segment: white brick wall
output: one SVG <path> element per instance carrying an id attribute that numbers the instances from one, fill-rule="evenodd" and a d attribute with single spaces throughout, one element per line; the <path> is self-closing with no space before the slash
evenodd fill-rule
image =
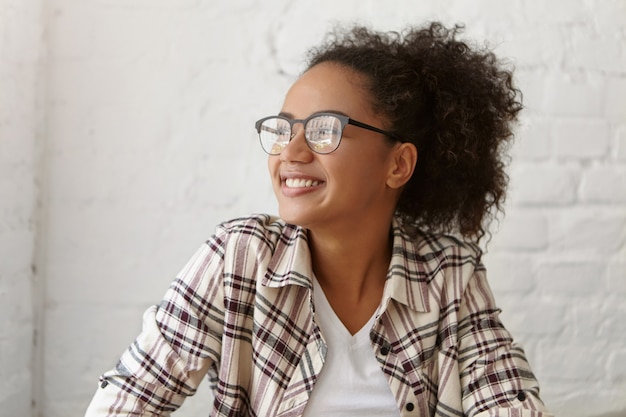
<path id="1" fill-rule="evenodd" d="M 33 308 L 39 293 L 34 287 L 35 277 L 33 269 L 35 242 L 36 187 L 38 148 L 42 120 L 40 86 L 43 21 L 41 7 L 39 0 L 0 0 L 0 416 L 29 416 L 33 394 L 33 363 L 37 359 L 34 344 L 37 315 Z"/>
<path id="2" fill-rule="evenodd" d="M 486 40 L 515 63 L 526 106 L 511 164 L 511 192 L 506 216 L 501 220 L 486 257 L 489 274 L 507 326 L 524 346 L 541 381 L 545 400 L 560 416 L 581 417 L 626 413 L 626 65 L 626 3 L 622 0 L 429 0 L 259 1 L 157 0 L 0 0 L 0 100 L 0 104 L 0 244 L 3 250 L 0 268 L 0 366 L 0 403 L 15 407 L 11 415 L 27 415 L 31 379 L 39 381 L 34 390 L 40 417 L 81 415 L 95 389 L 98 373 L 110 367 L 139 330 L 141 311 L 159 300 L 173 276 L 219 221 L 254 211 L 275 211 L 264 159 L 251 125 L 258 117 L 278 110 L 284 93 L 300 68 L 305 48 L 316 43 L 334 20 L 367 22 L 382 30 L 436 18 L 448 23 L 466 22 L 468 37 Z M 36 93 L 42 4 L 45 8 L 46 149 L 40 168 L 35 167 L 39 122 Z M 42 169 L 42 209 L 36 288 L 30 288 L 34 227 L 34 191 L 38 169 Z M 28 373 L 34 319 L 30 305 L 43 317 L 42 366 Z M 206 415 L 206 387 L 180 411 L 180 416 Z M 45 288 L 45 299 L 38 303 L 38 293 Z"/>

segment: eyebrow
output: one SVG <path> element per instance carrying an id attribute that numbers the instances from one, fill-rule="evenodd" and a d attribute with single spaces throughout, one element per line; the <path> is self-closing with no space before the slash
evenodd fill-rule
<path id="1" fill-rule="evenodd" d="M 332 113 L 349 117 L 347 114 L 341 111 L 332 109 L 327 109 L 325 110 L 320 110 L 315 112 L 308 116 L 306 117 L 309 117 L 316 114 L 325 113 Z M 284 117 L 286 117 L 292 119 L 294 118 L 293 114 L 288 112 L 281 112 L 277 115 Z"/>

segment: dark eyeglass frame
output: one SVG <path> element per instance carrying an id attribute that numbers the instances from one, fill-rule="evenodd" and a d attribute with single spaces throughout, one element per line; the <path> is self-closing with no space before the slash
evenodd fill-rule
<path id="1" fill-rule="evenodd" d="M 293 129 L 294 124 L 302 123 L 307 145 L 313 152 L 320 154 L 328 154 L 334 152 L 339 146 L 343 137 L 343 133 L 344 129 L 348 124 L 368 130 L 380 133 L 394 140 L 404 142 L 393 133 L 356 120 L 344 115 L 330 112 L 321 112 L 319 113 L 315 113 L 304 119 L 293 119 L 280 115 L 264 117 L 255 122 L 255 127 L 259 135 L 259 139 L 262 147 L 265 152 L 271 155 L 279 155 L 281 152 L 275 153 L 269 151 L 263 146 L 263 142 L 261 138 L 261 130 L 263 122 L 272 119 L 280 119 L 285 121 L 290 125 L 289 139 L 288 144 L 295 136 Z M 309 121 L 320 116 L 331 116 L 336 118 L 340 121 L 341 129 L 340 136 L 336 146 L 328 152 L 322 152 L 315 150 L 306 135 L 306 126 Z"/>

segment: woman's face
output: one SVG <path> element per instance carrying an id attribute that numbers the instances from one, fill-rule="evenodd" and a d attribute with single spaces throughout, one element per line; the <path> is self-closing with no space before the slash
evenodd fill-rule
<path id="1" fill-rule="evenodd" d="M 397 196 L 397 189 L 388 187 L 387 183 L 394 146 L 381 134 L 351 125 L 345 127 L 339 148 L 329 154 L 316 154 L 306 145 L 302 124 L 295 124 L 293 128 L 294 137 L 279 155 L 269 157 L 269 169 L 281 217 L 286 222 L 299 225 L 312 230 L 316 228 L 331 228 L 339 230 L 351 225 L 363 227 L 366 221 L 380 221 L 388 218 L 394 207 Z M 387 127 L 386 120 L 373 111 L 370 97 L 364 86 L 366 80 L 363 75 L 338 64 L 329 61 L 312 67 L 295 82 L 286 95 L 281 114 L 294 119 L 304 119 L 316 112 L 332 112 L 344 114 L 351 118 L 383 129 Z"/>

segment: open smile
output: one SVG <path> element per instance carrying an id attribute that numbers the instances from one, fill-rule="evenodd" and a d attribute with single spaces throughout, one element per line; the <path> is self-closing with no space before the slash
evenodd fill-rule
<path id="1" fill-rule="evenodd" d="M 309 179 L 289 178 L 285 179 L 285 184 L 287 188 L 302 188 L 313 187 L 318 186 L 321 182 L 321 181 Z"/>

